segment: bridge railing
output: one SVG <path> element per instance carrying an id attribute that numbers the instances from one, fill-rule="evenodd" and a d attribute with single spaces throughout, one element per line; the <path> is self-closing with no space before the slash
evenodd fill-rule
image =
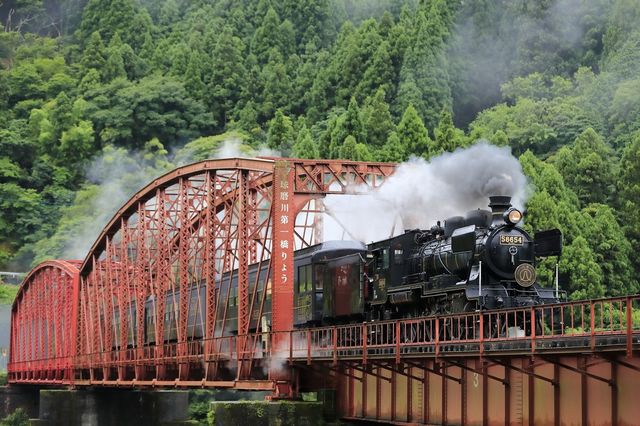
<path id="1" fill-rule="evenodd" d="M 291 362 L 319 359 L 336 361 L 346 359 L 366 361 L 370 358 L 395 358 L 421 356 L 437 356 L 463 352 L 471 354 L 496 353 L 514 351 L 541 352 L 565 349 L 595 350 L 616 347 L 630 354 L 640 343 L 640 295 L 584 301 L 574 301 L 558 304 L 417 318 L 341 325 L 294 330 L 286 332 L 265 332 L 239 336 L 227 336 L 147 346 L 141 348 L 131 347 L 56 359 L 42 359 L 9 363 L 10 380 L 31 379 L 46 380 L 52 376 L 46 372 L 54 366 L 59 370 L 78 370 L 142 365 L 147 366 L 186 363 L 232 362 L 270 358 Z"/>
<path id="2" fill-rule="evenodd" d="M 583 347 L 593 350 L 598 346 L 626 345 L 626 349 L 629 354 L 635 344 L 640 344 L 640 295 L 584 301 L 572 301 L 559 304 L 446 315 L 432 317 L 352 324 L 290 331 L 290 346 L 277 350 L 288 354 L 291 359 L 297 359 L 361 357 L 365 359 L 370 356 L 384 357 L 392 355 L 398 358 L 404 355 L 425 353 L 438 355 L 444 352 L 524 351 L 543 351 L 561 347 Z"/>

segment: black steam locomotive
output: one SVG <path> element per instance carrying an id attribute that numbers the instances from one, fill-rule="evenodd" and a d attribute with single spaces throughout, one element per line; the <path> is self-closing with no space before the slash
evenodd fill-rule
<path id="1" fill-rule="evenodd" d="M 535 257 L 559 256 L 562 246 L 562 235 L 557 229 L 537 233 L 533 239 L 518 225 L 522 219 L 522 213 L 510 205 L 510 197 L 490 196 L 490 210 L 477 210 L 469 212 L 465 217 L 458 216 L 447 219 L 443 227 L 439 222 L 429 230 L 410 230 L 399 236 L 358 248 L 354 247 L 351 253 L 332 258 L 319 256 L 312 262 L 310 275 L 303 275 L 297 268 L 296 283 L 307 282 L 309 276 L 313 278 L 308 284 L 296 286 L 296 325 L 335 323 L 349 319 L 374 320 L 464 312 L 486 309 L 525 306 L 558 302 L 559 295 L 555 289 L 541 287 L 536 281 Z"/>
<path id="2" fill-rule="evenodd" d="M 294 263 L 294 326 L 299 327 L 360 321 L 369 321 L 474 311 L 485 309 L 525 306 L 558 302 L 559 295 L 556 289 L 541 287 L 536 281 L 535 258 L 560 255 L 563 237 L 558 229 L 535 233 L 533 240 L 519 225 L 523 213 L 511 207 L 510 197 L 490 196 L 490 210 L 477 210 L 447 219 L 442 226 L 439 222 L 429 230 L 410 230 L 399 236 L 366 245 L 353 241 L 331 241 L 296 251 Z M 269 329 L 271 306 L 271 281 L 263 267 L 258 277 L 258 265 L 249 265 L 249 294 L 255 294 L 256 305 L 264 297 L 262 317 L 255 308 L 250 323 L 250 332 Z M 220 295 L 229 295 L 226 309 L 220 309 L 216 324 L 217 335 L 232 335 L 237 333 L 237 274 L 231 272 L 231 278 L 226 272 L 221 281 Z M 188 314 L 188 340 L 203 338 L 206 291 L 204 284 L 190 290 Z M 177 335 L 179 291 L 167 293 L 164 326 L 164 341 L 176 341 Z M 145 301 L 145 344 L 155 344 L 154 297 Z M 129 321 L 131 345 L 133 341 L 135 321 Z M 137 314 L 132 304 L 133 318 Z M 114 317 L 119 323 L 119 311 Z"/>

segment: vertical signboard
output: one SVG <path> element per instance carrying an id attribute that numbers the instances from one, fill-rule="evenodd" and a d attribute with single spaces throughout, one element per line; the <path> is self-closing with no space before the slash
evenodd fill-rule
<path id="1" fill-rule="evenodd" d="M 290 163 L 284 160 L 277 160 L 274 168 L 273 205 L 273 235 L 272 266 L 273 270 L 272 321 L 272 331 L 287 331 L 293 329 L 293 296 L 294 264 L 293 260 L 294 250 L 294 230 L 295 224 L 293 170 Z M 276 344 L 274 349 L 278 351 L 284 349 L 281 344 Z"/>

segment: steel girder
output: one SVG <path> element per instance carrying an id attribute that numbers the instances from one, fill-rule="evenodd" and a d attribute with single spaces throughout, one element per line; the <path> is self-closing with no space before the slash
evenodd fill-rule
<path id="1" fill-rule="evenodd" d="M 40 380 L 63 383 L 72 383 L 73 379 L 72 370 L 74 357 L 76 353 L 77 311 L 74 300 L 77 300 L 79 288 L 79 261 L 71 261 L 55 260 L 41 263 L 26 276 L 22 283 L 12 307 L 9 370 L 9 379 L 13 382 L 25 382 Z"/>
<path id="2" fill-rule="evenodd" d="M 81 267 L 81 281 L 78 301 L 79 319 L 76 378 L 95 381 L 126 380 L 178 381 L 235 379 L 242 380 L 252 378 L 260 339 L 234 338 L 248 334 L 253 317 L 257 331 L 261 329 L 267 292 L 272 292 L 271 331 L 284 332 L 293 327 L 293 251 L 318 242 L 320 199 L 327 194 L 353 193 L 353 188 L 378 186 L 396 169 L 393 164 L 281 159 L 227 159 L 200 162 L 177 169 L 153 181 L 129 200 L 102 231 Z M 270 277 L 267 283 L 258 283 L 259 274 L 249 283 L 249 264 L 255 264 Z M 273 381 L 291 381 L 288 372 L 269 371 Z M 196 338 L 192 328 L 196 324 L 203 332 L 204 338 Z M 146 338 L 152 330 L 156 340 L 151 345 Z M 277 350 L 278 340 L 274 339 L 269 350 Z M 237 291 L 229 284 L 238 281 Z M 144 316 L 149 310 L 152 314 L 150 320 Z M 204 306 L 204 313 L 193 306 Z M 230 299 L 235 309 L 229 309 Z"/>

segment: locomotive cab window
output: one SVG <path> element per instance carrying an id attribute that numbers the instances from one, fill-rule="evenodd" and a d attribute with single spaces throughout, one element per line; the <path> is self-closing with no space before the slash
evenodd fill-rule
<path id="1" fill-rule="evenodd" d="M 403 251 L 401 248 L 397 248 L 393 250 L 394 260 L 394 264 L 398 265 L 403 263 L 404 260 L 403 255 Z"/>
<path id="2" fill-rule="evenodd" d="M 376 269 L 379 270 L 385 270 L 389 268 L 389 251 L 388 247 L 383 249 L 378 249 L 373 252 L 376 262 Z"/>

